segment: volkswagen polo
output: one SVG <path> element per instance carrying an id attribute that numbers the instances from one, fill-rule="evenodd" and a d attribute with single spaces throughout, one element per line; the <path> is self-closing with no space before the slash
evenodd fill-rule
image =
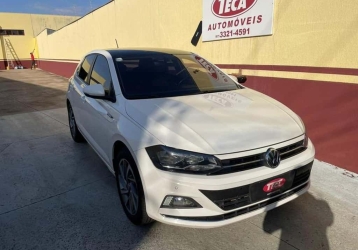
<path id="1" fill-rule="evenodd" d="M 272 209 L 290 201 L 305 193 L 310 185 L 310 175 L 315 153 L 314 147 L 308 138 L 302 120 L 284 105 L 267 96 L 244 86 L 245 77 L 235 77 L 228 75 L 199 55 L 185 51 L 158 49 L 115 49 L 93 51 L 85 55 L 70 79 L 67 95 L 67 106 L 71 136 L 75 142 L 87 141 L 115 176 L 122 207 L 129 220 L 138 225 L 149 223 L 154 220 L 173 225 L 202 228 L 210 228 L 230 224 Z"/>

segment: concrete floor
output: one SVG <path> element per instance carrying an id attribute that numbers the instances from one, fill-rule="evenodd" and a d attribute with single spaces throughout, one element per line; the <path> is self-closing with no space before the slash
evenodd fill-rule
<path id="1" fill-rule="evenodd" d="M 221 249 L 358 249 L 358 176 L 316 160 L 314 167 L 310 192 L 290 203 L 269 212 L 223 228 L 204 230 L 181 228 L 156 223 L 143 227 L 133 226 L 126 218 L 120 205 L 114 178 L 88 144 L 74 144 L 69 133 L 65 105 L 66 79 L 38 70 L 20 70 L 16 71 L 0 71 L 0 249 Z"/>

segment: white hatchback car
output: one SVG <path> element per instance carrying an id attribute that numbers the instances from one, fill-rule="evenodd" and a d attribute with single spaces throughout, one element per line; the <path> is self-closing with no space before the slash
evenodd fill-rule
<path id="1" fill-rule="evenodd" d="M 315 154 L 314 146 L 307 137 L 303 121 L 287 107 L 267 96 L 243 86 L 244 77 L 235 78 L 226 74 L 205 59 L 191 52 L 157 49 L 94 50 L 83 58 L 70 80 L 67 95 L 67 103 L 71 135 L 76 142 L 87 141 L 99 155 L 116 178 L 121 203 L 128 218 L 135 224 L 144 224 L 156 220 L 168 224 L 201 228 L 210 228 L 230 224 L 274 208 L 294 199 L 308 190 L 310 183 L 310 174 Z"/>

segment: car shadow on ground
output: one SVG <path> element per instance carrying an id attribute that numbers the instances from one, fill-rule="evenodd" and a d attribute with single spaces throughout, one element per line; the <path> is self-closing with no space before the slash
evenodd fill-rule
<path id="1" fill-rule="evenodd" d="M 41 111 L 66 107 L 66 91 L 68 83 L 66 79 L 50 74 L 46 72 L 29 70 L 20 70 L 16 71 L 0 71 L 0 97 L 1 101 L 0 106 L 0 116 L 5 116 L 17 114 L 22 114 L 32 112 Z"/>
<path id="2" fill-rule="evenodd" d="M 334 215 L 328 203 L 325 201 L 315 197 L 311 193 L 307 193 L 296 200 L 285 205 L 267 212 L 263 224 L 264 231 L 271 234 L 277 234 L 281 232 L 280 238 L 281 242 L 278 249 L 280 250 L 287 249 L 287 244 L 299 249 L 330 249 L 329 241 L 327 235 L 327 229 L 334 223 Z"/>

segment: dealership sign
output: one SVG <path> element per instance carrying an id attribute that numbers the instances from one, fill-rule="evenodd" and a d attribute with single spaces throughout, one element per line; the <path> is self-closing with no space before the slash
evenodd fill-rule
<path id="1" fill-rule="evenodd" d="M 274 0 L 203 0 L 203 28 L 202 26 L 203 41 L 209 41 L 248 37 L 270 35 L 272 34 L 273 12 L 273 4 Z"/>

